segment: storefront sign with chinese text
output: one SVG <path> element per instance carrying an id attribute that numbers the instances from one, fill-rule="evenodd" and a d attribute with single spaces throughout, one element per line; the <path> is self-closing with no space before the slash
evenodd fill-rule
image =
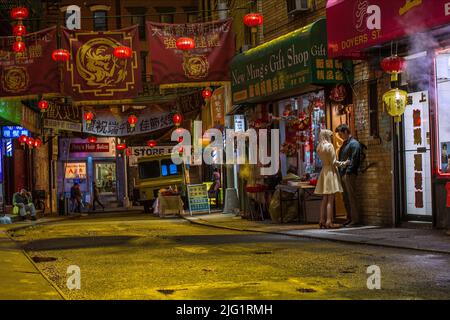
<path id="1" fill-rule="evenodd" d="M 85 179 L 86 177 L 86 164 L 85 162 L 81 162 L 79 163 L 67 163 L 65 169 L 65 178 L 68 179 Z"/>
<path id="2" fill-rule="evenodd" d="M 26 129 L 20 126 L 4 126 L 2 130 L 2 137 L 5 138 L 18 138 L 22 135 L 29 136 L 29 131 Z"/>
<path id="3" fill-rule="evenodd" d="M 72 131 L 81 132 L 82 128 L 81 121 L 82 108 L 78 107 L 72 105 L 62 104 L 54 102 L 50 102 L 48 110 L 44 113 L 44 127 L 49 128 L 67 131 Z"/>

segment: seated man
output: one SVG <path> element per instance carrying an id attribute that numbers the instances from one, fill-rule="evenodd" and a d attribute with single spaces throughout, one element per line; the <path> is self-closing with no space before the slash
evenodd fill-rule
<path id="1" fill-rule="evenodd" d="M 18 207 L 19 209 L 19 214 L 23 221 L 24 219 L 25 221 L 26 217 L 27 211 L 30 212 L 32 221 L 33 220 L 37 220 L 36 216 L 36 212 L 31 196 L 26 190 L 27 189 L 21 189 L 21 191 L 14 194 L 13 197 L 13 205 Z"/>

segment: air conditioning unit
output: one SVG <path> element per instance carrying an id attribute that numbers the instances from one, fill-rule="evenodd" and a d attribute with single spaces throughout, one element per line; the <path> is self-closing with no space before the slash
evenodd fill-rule
<path id="1" fill-rule="evenodd" d="M 292 15 L 296 13 L 310 10 L 311 8 L 310 0 L 287 0 L 287 7 L 288 15 Z"/>

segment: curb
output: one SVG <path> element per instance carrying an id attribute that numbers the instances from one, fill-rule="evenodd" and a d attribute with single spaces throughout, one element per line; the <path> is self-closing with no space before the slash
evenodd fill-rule
<path id="1" fill-rule="evenodd" d="M 340 239 L 327 238 L 318 236 L 314 236 L 302 234 L 290 234 L 282 232 L 271 231 L 267 231 L 251 229 L 246 229 L 223 226 L 216 225 L 192 220 L 186 217 L 182 216 L 182 218 L 188 221 L 193 224 L 221 229 L 237 231 L 246 232 L 262 233 L 266 234 L 281 235 L 285 236 L 317 240 L 333 242 L 349 244 L 365 245 L 370 246 L 390 248 L 397 249 L 407 250 L 411 250 L 423 252 L 430 252 L 434 253 L 450 255 L 450 252 L 441 250 L 409 247 L 394 245 L 383 244 L 375 243 L 371 243 L 356 241 Z"/>

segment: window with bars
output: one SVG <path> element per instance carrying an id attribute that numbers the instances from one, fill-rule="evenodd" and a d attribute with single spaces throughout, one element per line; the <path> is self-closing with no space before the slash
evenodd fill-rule
<path id="1" fill-rule="evenodd" d="M 101 10 L 97 10 L 99 11 L 94 11 L 93 15 L 94 31 L 106 31 L 107 29 L 107 11 Z"/>

